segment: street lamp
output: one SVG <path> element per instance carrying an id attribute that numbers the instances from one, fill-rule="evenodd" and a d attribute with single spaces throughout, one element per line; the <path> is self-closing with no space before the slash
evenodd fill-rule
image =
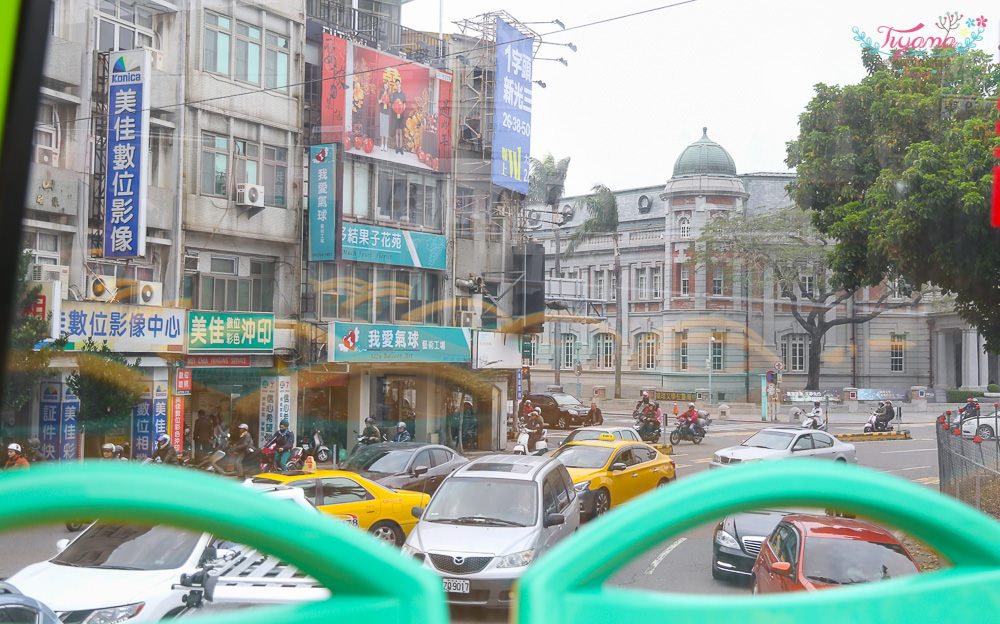
<path id="1" fill-rule="evenodd" d="M 567 47 L 574 52 L 577 52 L 578 50 L 577 46 L 571 42 L 564 43 L 560 42 L 542 41 L 541 44 L 554 45 L 562 46 Z"/>
<path id="2" fill-rule="evenodd" d="M 712 366 L 713 349 L 715 341 L 715 337 L 713 335 L 710 339 L 708 355 L 706 359 L 706 367 L 708 371 L 708 397 L 707 404 L 711 405 L 712 391 L 712 374 L 713 364 Z"/>
<path id="3" fill-rule="evenodd" d="M 568 61 L 562 57 L 558 58 L 548 58 L 536 57 L 532 60 L 541 61 L 553 61 L 558 62 L 565 66 L 568 66 Z"/>

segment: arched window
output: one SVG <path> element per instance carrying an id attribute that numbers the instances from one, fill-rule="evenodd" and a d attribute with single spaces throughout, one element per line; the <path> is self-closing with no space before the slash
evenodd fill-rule
<path id="1" fill-rule="evenodd" d="M 691 235 L 691 226 L 689 217 L 684 216 L 679 219 L 678 223 L 679 227 L 679 231 L 680 237 L 685 238 L 689 238 Z"/>
<path id="2" fill-rule="evenodd" d="M 610 333 L 601 333 L 596 336 L 596 367 L 602 369 L 610 369 L 614 368 L 614 354 L 615 344 L 614 335 Z"/>
<path id="3" fill-rule="evenodd" d="M 657 362 L 658 338 L 656 334 L 651 332 L 647 332 L 639 335 L 637 340 L 638 346 L 638 369 L 643 370 L 655 369 Z"/>

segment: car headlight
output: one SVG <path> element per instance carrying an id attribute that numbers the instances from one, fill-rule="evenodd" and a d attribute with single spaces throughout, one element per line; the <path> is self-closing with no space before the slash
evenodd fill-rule
<path id="1" fill-rule="evenodd" d="M 589 481 L 584 481 L 574 484 L 574 487 L 577 493 L 582 493 L 587 491 L 590 487 L 591 481 L 587 480 Z"/>
<path id="2" fill-rule="evenodd" d="M 424 554 L 420 550 L 409 544 L 404 543 L 400 550 L 404 554 L 416 557 L 420 557 Z"/>
<path id="3" fill-rule="evenodd" d="M 740 547 L 735 538 L 727 532 L 720 529 L 715 532 L 714 541 L 721 546 L 734 549 L 739 549 Z"/>
<path id="4" fill-rule="evenodd" d="M 79 624 L 113 624 L 127 620 L 135 616 L 141 611 L 144 606 L 143 602 L 95 610 Z"/>
<path id="5" fill-rule="evenodd" d="M 501 557 L 497 567 L 500 568 L 507 568 L 528 566 L 534 558 L 535 554 L 534 548 L 520 552 L 511 554 Z"/>
<path id="6" fill-rule="evenodd" d="M 714 454 L 713 457 L 713 462 L 717 463 L 721 463 L 722 460 L 720 455 L 718 454 Z"/>

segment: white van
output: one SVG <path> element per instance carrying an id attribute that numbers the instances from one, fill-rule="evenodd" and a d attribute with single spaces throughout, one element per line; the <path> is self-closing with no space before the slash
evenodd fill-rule
<path id="1" fill-rule="evenodd" d="M 419 521 L 406 540 L 402 551 L 413 556 L 442 577 L 448 603 L 506 608 L 512 603 L 513 585 L 529 564 L 579 527 L 579 505 L 571 477 L 562 463 L 549 457 L 505 455 L 498 454 L 481 457 L 461 467 L 443 481 L 425 509 L 417 508 L 413 510 Z"/>

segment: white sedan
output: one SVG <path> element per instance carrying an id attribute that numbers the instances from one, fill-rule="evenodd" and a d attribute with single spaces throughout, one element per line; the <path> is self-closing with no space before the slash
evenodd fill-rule
<path id="1" fill-rule="evenodd" d="M 971 437 L 978 435 L 984 440 L 989 440 L 994 438 L 1000 430 L 1000 416 L 991 413 L 989 416 L 972 417 L 961 421 L 962 431 L 964 437 Z"/>
<path id="2" fill-rule="evenodd" d="M 829 434 L 823 431 L 792 427 L 771 427 L 760 430 L 745 440 L 740 445 L 724 448 L 715 453 L 710 467 L 715 468 L 734 464 L 791 457 L 807 457 L 825 459 L 848 463 L 857 463 L 856 450 L 854 445 L 841 442 Z"/>

